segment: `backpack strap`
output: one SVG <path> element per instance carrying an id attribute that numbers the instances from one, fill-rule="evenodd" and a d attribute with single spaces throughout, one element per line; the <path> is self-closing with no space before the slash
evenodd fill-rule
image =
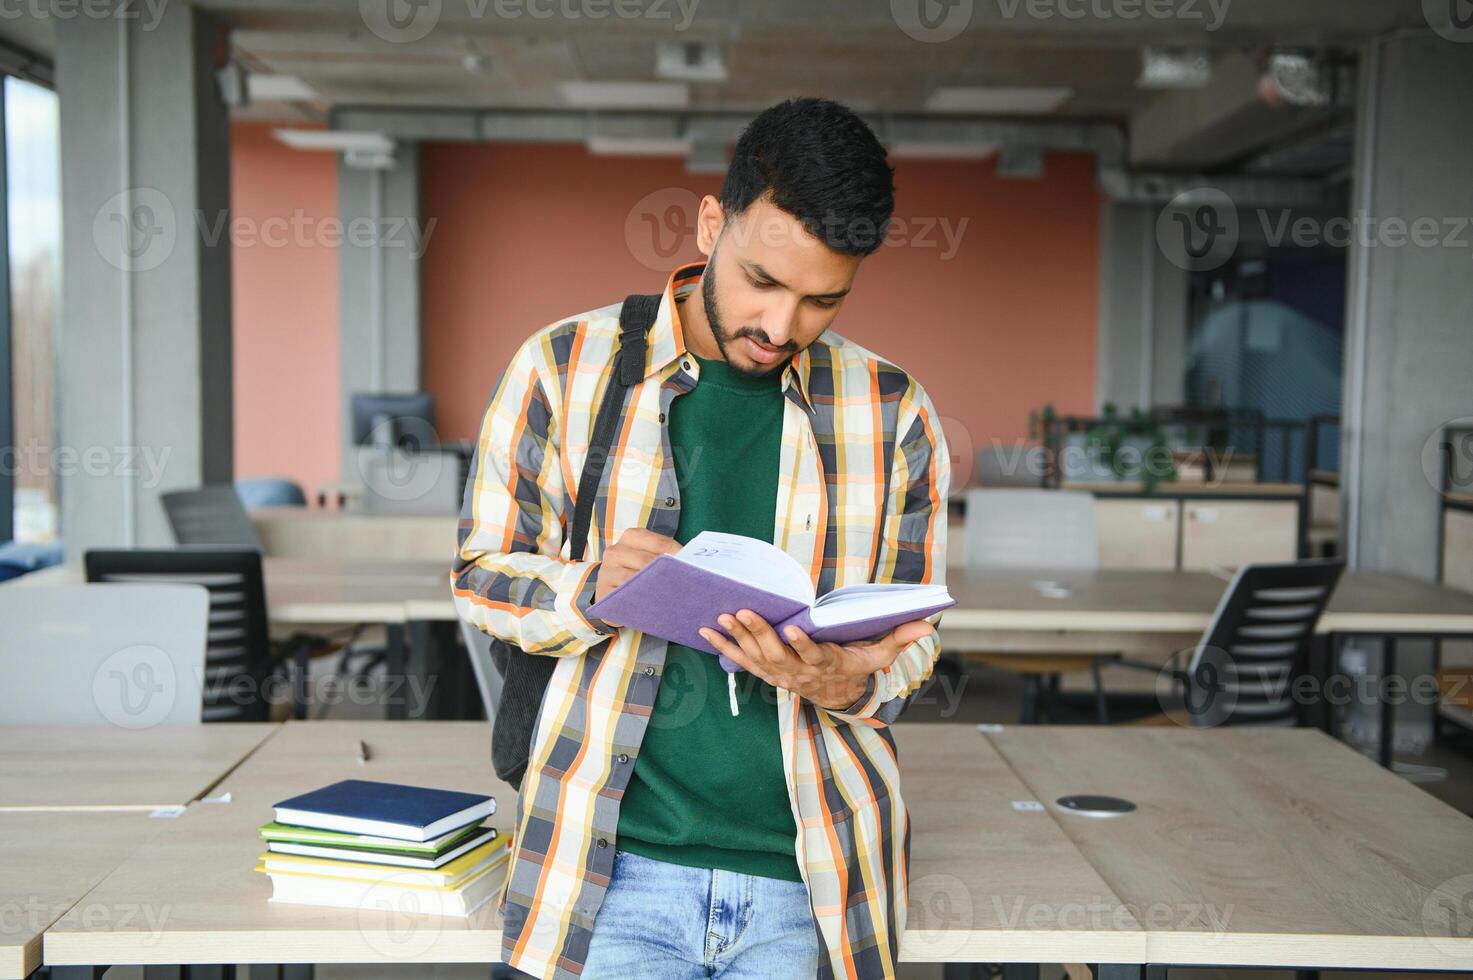
<path id="1" fill-rule="evenodd" d="M 579 482 L 570 541 L 570 556 L 572 561 L 581 561 L 584 555 L 595 503 L 605 467 L 622 416 L 625 392 L 643 378 L 648 346 L 648 334 L 657 316 L 662 296 L 636 294 L 626 298 L 620 311 L 620 340 L 613 367 L 596 418 L 588 452 Z"/>

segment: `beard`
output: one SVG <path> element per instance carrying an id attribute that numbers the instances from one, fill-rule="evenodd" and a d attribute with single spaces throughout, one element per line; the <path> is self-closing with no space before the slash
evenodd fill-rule
<path id="1" fill-rule="evenodd" d="M 715 270 L 716 252 L 714 248 L 703 273 L 701 290 L 703 306 L 711 332 L 724 361 L 737 373 L 755 378 L 763 378 L 780 372 L 787 366 L 788 360 L 780 360 L 770 367 L 759 365 L 741 366 L 732 362 L 727 348 L 729 344 L 743 337 L 750 337 L 770 348 L 781 349 L 791 354 L 798 351 L 797 345 L 791 341 L 784 345 L 774 345 L 762 328 L 744 326 L 733 332 L 728 332 L 721 318 L 716 300 L 716 275 Z"/>

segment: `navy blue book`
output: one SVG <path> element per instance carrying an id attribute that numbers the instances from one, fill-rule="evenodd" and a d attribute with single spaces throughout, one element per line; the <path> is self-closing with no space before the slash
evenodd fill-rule
<path id="1" fill-rule="evenodd" d="M 483 795 L 363 780 L 345 780 L 275 804 L 275 820 L 279 823 L 344 833 L 363 834 L 415 842 L 427 841 L 455 829 L 480 822 L 495 811 L 495 799 Z"/>

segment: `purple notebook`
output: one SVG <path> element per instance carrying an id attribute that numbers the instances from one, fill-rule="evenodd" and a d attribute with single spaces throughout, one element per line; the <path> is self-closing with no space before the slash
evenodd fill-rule
<path id="1" fill-rule="evenodd" d="M 716 532 L 701 532 L 675 556 L 661 555 L 589 610 L 604 620 L 720 656 L 697 632 L 703 626 L 725 633 L 717 623 L 719 616 L 748 608 L 778 629 L 794 624 L 815 640 L 842 643 L 877 637 L 902 624 L 927 617 L 955 604 L 943 585 L 866 584 L 837 590 L 815 601 L 806 570 L 775 546 L 750 538 Z M 721 664 L 728 672 L 741 669 L 722 655 Z"/>

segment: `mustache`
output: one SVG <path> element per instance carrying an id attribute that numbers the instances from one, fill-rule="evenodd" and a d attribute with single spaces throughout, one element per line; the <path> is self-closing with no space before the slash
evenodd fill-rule
<path id="1" fill-rule="evenodd" d="M 765 331 L 760 328 L 742 327 L 735 332 L 733 339 L 744 337 L 749 337 L 772 349 L 790 352 L 796 352 L 798 348 L 794 340 L 782 345 L 773 344 Z"/>

